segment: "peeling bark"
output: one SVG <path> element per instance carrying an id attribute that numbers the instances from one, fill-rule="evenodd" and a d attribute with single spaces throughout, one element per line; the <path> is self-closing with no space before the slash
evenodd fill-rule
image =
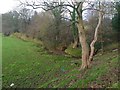
<path id="1" fill-rule="evenodd" d="M 77 26 L 78 28 L 79 36 L 79 40 L 81 44 L 82 50 L 82 62 L 81 69 L 84 69 L 88 67 L 88 62 L 89 64 L 88 60 L 89 56 L 89 49 L 86 39 L 85 31 L 82 19 L 79 19 L 78 22 Z"/>

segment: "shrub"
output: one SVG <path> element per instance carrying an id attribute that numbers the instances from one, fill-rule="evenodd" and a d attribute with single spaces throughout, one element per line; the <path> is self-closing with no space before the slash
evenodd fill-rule
<path id="1" fill-rule="evenodd" d="M 42 41 L 35 38 L 34 40 L 32 37 L 28 37 L 26 34 L 18 33 L 17 32 L 10 35 L 12 37 L 16 37 L 22 40 L 27 41 L 31 41 L 40 45 L 43 45 L 43 42 Z"/>

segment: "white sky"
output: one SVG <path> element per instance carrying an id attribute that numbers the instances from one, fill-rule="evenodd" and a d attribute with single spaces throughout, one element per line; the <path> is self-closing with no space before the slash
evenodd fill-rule
<path id="1" fill-rule="evenodd" d="M 2 14 L 14 9 L 18 4 L 19 3 L 15 0 L 0 0 L 0 15 L 2 12 Z"/>
<path id="2" fill-rule="evenodd" d="M 0 0 L 0 14 L 2 14 L 14 9 L 16 9 L 14 8 L 20 4 L 17 3 L 20 3 L 16 0 Z M 105 0 L 108 1 L 113 1 L 111 0 Z M 118 1 L 120 0 L 115 0 Z M 91 0 L 93 1 L 95 0 Z M 28 1 L 29 1 L 30 0 L 28 0 Z M 68 1 L 69 1 L 70 0 L 68 0 Z"/>

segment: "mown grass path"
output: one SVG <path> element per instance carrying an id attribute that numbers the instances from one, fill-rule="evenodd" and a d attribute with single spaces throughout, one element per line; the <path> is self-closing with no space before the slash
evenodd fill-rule
<path id="1" fill-rule="evenodd" d="M 72 61 L 74 61 L 74 59 L 62 56 L 54 55 L 49 55 L 42 47 L 38 47 L 38 45 L 31 42 L 27 42 L 20 40 L 16 38 L 10 37 L 3 37 L 3 53 L 3 86 L 6 87 L 10 87 L 10 84 L 13 83 L 14 83 L 14 86 L 12 87 L 36 87 L 40 86 L 48 81 L 48 82 L 53 79 L 56 78 L 60 77 L 60 75 L 65 75 L 65 72 L 76 67 L 73 63 L 72 65 Z"/>
<path id="2" fill-rule="evenodd" d="M 117 67 L 117 63 L 118 59 L 117 56 L 117 52 L 113 52 L 100 56 L 99 55 L 95 57 L 95 59 L 93 63 L 94 65 L 89 69 L 82 72 L 78 71 L 79 65 L 80 65 L 80 60 L 78 59 L 58 55 L 48 54 L 48 52 L 44 50 L 44 48 L 40 45 L 36 44 L 32 42 L 25 41 L 12 37 L 3 37 L 2 42 L 3 40 L 2 46 L 3 60 L 2 62 L 3 72 L 2 76 L 3 80 L 3 87 L 8 88 L 9 88 L 12 83 L 14 83 L 14 86 L 11 87 L 15 88 L 13 87 L 20 88 L 28 88 L 55 87 L 53 88 L 60 87 L 89 87 L 93 86 L 94 83 L 92 82 L 96 81 L 97 83 L 101 83 L 101 80 L 100 82 L 99 78 L 107 73 L 110 69 L 110 67 L 112 68 Z M 112 80 L 110 84 L 108 84 L 105 86 L 103 87 L 107 87 L 112 86 L 112 84 L 116 83 L 116 79 L 118 77 L 114 76 L 116 78 L 115 79 Z M 76 63 L 79 63 L 78 65 L 74 64 Z M 107 63 L 111 62 L 110 63 L 110 64 Z"/>

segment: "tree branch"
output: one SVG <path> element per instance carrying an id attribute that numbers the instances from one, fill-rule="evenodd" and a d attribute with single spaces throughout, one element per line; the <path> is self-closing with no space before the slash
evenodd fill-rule
<path id="1" fill-rule="evenodd" d="M 89 10 L 93 10 L 98 11 L 104 13 L 106 12 L 99 10 L 101 9 L 90 8 L 86 8 L 81 11 Z"/>

